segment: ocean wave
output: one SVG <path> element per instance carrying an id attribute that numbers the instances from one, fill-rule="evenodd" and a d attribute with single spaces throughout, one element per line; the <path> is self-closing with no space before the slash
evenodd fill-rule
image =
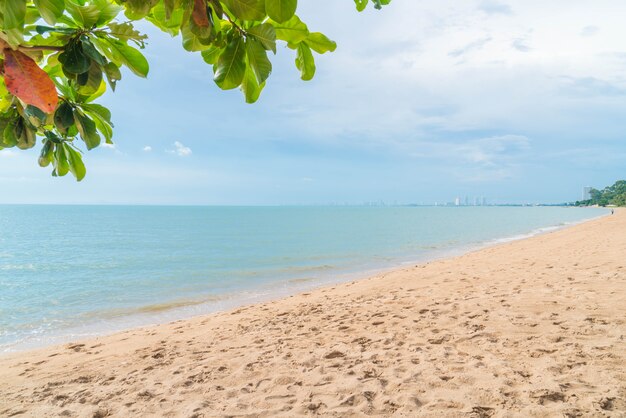
<path id="1" fill-rule="evenodd" d="M 296 278 L 290 279 L 289 278 L 288 283 L 295 283 L 293 284 L 302 283 L 306 283 L 311 282 L 317 280 L 316 278 L 310 277 L 306 277 L 304 278 Z"/>
<path id="2" fill-rule="evenodd" d="M 31 263 L 27 263 L 29 264 L 12 264 L 2 265 L 0 266 L 0 270 L 7 271 L 11 271 L 28 270 L 35 271 L 36 269 L 35 265 Z"/>
<path id="3" fill-rule="evenodd" d="M 204 297 L 200 299 L 177 300 L 175 301 L 143 305 L 135 307 L 119 308 L 86 312 L 78 316 L 82 320 L 94 320 L 92 319 L 102 320 L 145 314 L 153 314 L 178 309 L 210 303 L 222 301 L 231 298 L 225 294 L 223 295 L 213 295 Z"/>
<path id="4" fill-rule="evenodd" d="M 559 222 L 558 224 L 544 227 L 537 228 L 529 232 L 515 235 L 507 237 L 500 238 L 488 241 L 486 244 L 494 244 L 505 243 L 515 241 L 532 237 L 556 231 L 562 229 L 566 227 L 575 225 L 592 220 L 600 218 L 608 215 L 604 214 L 599 216 L 575 221 L 563 222 Z"/>
<path id="5" fill-rule="evenodd" d="M 257 277 L 261 276 L 268 277 L 272 277 L 276 275 L 293 275 L 305 273 L 322 272 L 330 271 L 335 269 L 339 266 L 328 264 L 322 264 L 324 265 L 304 266 L 289 266 L 264 268 L 260 268 L 253 270 L 242 271 L 236 272 L 236 275 L 242 277 Z"/>

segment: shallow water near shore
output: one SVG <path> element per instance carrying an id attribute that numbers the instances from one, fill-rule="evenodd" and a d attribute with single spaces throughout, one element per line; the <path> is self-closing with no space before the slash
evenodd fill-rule
<path id="1" fill-rule="evenodd" d="M 595 208 L 527 207 L 171 207 L 77 206 L 0 206 L 0 352 L 32 347 L 220 310 L 246 303 L 282 296 L 326 283 L 337 282 L 406 263 L 424 261 L 501 241 L 524 237 L 606 214 L 607 210 Z"/>

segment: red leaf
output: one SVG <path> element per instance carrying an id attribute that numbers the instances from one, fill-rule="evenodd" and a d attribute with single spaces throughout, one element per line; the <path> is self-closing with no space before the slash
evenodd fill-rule
<path id="1" fill-rule="evenodd" d="M 4 51 L 4 71 L 5 83 L 8 91 L 20 99 L 25 103 L 36 107 L 46 113 L 52 113 L 56 108 L 58 101 L 58 97 L 56 88 L 53 82 L 47 73 L 40 68 L 33 59 L 21 52 L 6 48 Z"/>
<path id="2" fill-rule="evenodd" d="M 209 23 L 206 5 L 205 0 L 195 0 L 194 8 L 193 10 L 192 17 L 196 25 L 200 27 L 208 27 Z"/>

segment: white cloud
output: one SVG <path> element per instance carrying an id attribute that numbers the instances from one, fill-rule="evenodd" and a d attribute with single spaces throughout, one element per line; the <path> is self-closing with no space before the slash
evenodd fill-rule
<path id="1" fill-rule="evenodd" d="M 103 148 L 112 151 L 114 154 L 119 155 L 124 155 L 124 153 L 120 151 L 120 150 L 117 146 L 117 144 L 110 144 L 105 142 L 101 144 L 102 149 Z"/>
<path id="2" fill-rule="evenodd" d="M 521 52 L 529 52 L 531 49 L 528 44 L 526 40 L 522 38 L 517 38 L 513 40 L 511 44 L 513 48 Z"/>
<path id="3" fill-rule="evenodd" d="M 143 146 L 143 151 L 146 152 L 150 152 L 152 151 L 152 147 L 150 146 L 145 146 L 144 148 Z"/>
<path id="4" fill-rule="evenodd" d="M 595 35 L 598 34 L 599 30 L 600 29 L 596 26 L 590 25 L 584 27 L 581 31 L 581 36 L 586 37 L 590 37 Z"/>
<path id="5" fill-rule="evenodd" d="M 583 2 L 523 0 L 494 1 L 458 0 L 442 0 L 437 2 L 395 2 L 378 14 L 347 16 L 341 27 L 331 24 L 320 29 L 338 41 L 338 50 L 318 64 L 318 75 L 311 87 L 276 79 L 280 86 L 264 97 L 281 91 L 280 102 L 285 123 L 298 130 L 302 137 L 314 138 L 320 142 L 341 140 L 361 144 L 371 141 L 383 142 L 389 145 L 428 138 L 428 133 L 446 135 L 450 131 L 524 132 L 530 134 L 545 131 L 560 137 L 580 133 L 580 126 L 599 126 L 613 137 L 622 129 L 595 121 L 595 115 L 619 114 L 626 111 L 626 101 L 600 102 L 605 108 L 590 112 L 589 103 L 583 102 L 609 90 L 578 89 L 576 97 L 563 89 L 564 79 L 581 80 L 600 80 L 616 92 L 626 88 L 626 56 L 623 41 L 626 31 L 620 17 L 626 13 L 626 3 L 602 0 L 592 6 Z M 592 37 L 579 37 L 581 28 L 601 19 L 603 28 Z M 328 1 L 332 14 L 340 15 L 340 3 Z M 299 96 L 297 114 L 292 106 L 294 89 Z M 356 28 L 368 28 L 368 33 L 360 33 Z M 302 19 L 310 21 L 304 9 Z M 311 23 L 315 28 L 324 21 Z"/>
<path id="6" fill-rule="evenodd" d="M 174 143 L 175 149 L 171 150 L 167 150 L 167 152 L 173 154 L 177 155 L 181 157 L 185 157 L 190 155 L 192 154 L 192 150 L 188 147 L 183 144 L 179 141 L 175 141 Z"/>
<path id="7" fill-rule="evenodd" d="M 470 52 L 482 49 L 482 48 L 493 39 L 490 37 L 480 39 L 476 40 L 460 48 L 454 50 L 448 53 L 449 56 L 455 58 L 460 57 Z"/>
<path id="8" fill-rule="evenodd" d="M 502 165 L 530 147 L 530 142 L 529 138 L 519 135 L 503 135 L 468 141 L 456 149 L 469 162 L 478 164 L 484 167 L 497 167 Z"/>
<path id="9" fill-rule="evenodd" d="M 504 3 L 491 0 L 485 0 L 481 2 L 478 8 L 482 11 L 488 14 L 495 14 L 512 15 L 513 11 L 509 5 Z"/>
<path id="10" fill-rule="evenodd" d="M 407 150 L 407 154 L 422 164 L 430 163 L 445 168 L 460 183 L 484 183 L 497 182 L 518 177 L 522 166 L 527 163 L 527 158 L 531 151 L 531 140 L 523 135 L 503 135 L 462 140 L 448 139 L 439 139 L 435 141 L 426 141 L 414 143 L 412 149 Z"/>

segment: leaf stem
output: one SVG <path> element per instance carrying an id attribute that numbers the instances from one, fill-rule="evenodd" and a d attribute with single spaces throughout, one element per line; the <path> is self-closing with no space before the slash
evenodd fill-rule
<path id="1" fill-rule="evenodd" d="M 223 14 L 223 15 L 229 22 L 235 28 L 239 31 L 242 36 L 247 36 L 247 32 L 240 26 L 234 21 L 226 11 L 227 10 L 222 10 Z M 211 2 L 212 4 L 212 0 L 208 0 L 210 4 Z"/>

